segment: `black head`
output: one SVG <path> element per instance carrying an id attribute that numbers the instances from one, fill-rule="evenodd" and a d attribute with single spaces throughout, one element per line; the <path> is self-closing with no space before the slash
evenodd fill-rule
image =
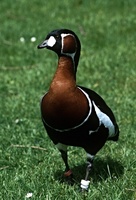
<path id="1" fill-rule="evenodd" d="M 66 29 L 57 29 L 59 30 L 55 30 L 49 33 L 43 42 L 39 45 L 38 44 L 38 49 L 45 48 L 49 49 L 55 52 L 56 52 L 59 57 L 62 56 L 67 56 L 72 58 L 75 66 L 75 72 L 77 67 L 80 54 L 80 48 L 81 50 L 80 42 L 77 36 L 73 31 Z"/>

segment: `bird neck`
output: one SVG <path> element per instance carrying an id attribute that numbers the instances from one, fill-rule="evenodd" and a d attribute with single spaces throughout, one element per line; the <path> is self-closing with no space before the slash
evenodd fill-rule
<path id="1" fill-rule="evenodd" d="M 66 129 L 72 127 L 74 127 L 82 123 L 88 114 L 89 104 L 88 106 L 88 101 L 86 97 L 83 93 L 76 85 L 76 81 L 74 67 L 72 58 L 63 56 L 59 58 L 58 66 L 55 74 L 51 83 L 48 93 L 43 97 L 41 106 L 42 108 L 42 115 L 46 123 L 52 127 L 59 129 Z"/>
<path id="2" fill-rule="evenodd" d="M 72 58 L 67 56 L 63 56 L 59 57 L 57 70 L 56 71 L 50 86 L 50 91 L 54 91 L 58 92 L 58 90 L 61 91 L 71 90 L 75 89 L 76 85 L 76 75 L 74 69 L 74 64 Z"/>

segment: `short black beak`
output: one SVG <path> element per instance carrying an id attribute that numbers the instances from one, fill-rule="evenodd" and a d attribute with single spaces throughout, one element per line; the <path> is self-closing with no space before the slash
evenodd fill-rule
<path id="1" fill-rule="evenodd" d="M 48 46 L 47 44 L 48 40 L 44 40 L 42 43 L 37 46 L 38 49 L 45 48 L 49 47 Z"/>

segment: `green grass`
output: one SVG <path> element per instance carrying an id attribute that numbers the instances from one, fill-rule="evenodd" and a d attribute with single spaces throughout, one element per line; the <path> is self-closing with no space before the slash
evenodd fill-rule
<path id="1" fill-rule="evenodd" d="M 80 200 L 84 198 L 88 200 L 92 199 L 97 200 L 136 200 L 136 162 L 135 158 L 136 136 L 136 69 L 135 65 L 136 61 L 136 20 L 135 16 L 136 10 L 136 0 L 123 0 L 105 1 L 99 0 L 85 1 L 79 0 L 51 1 L 26 0 L 14 1 L 7 0 L 1 2 L 0 11 L 0 22 L 1 26 L 0 35 L 0 111 L 1 115 L 0 120 L 0 199 L 5 200 L 23 200 L 28 192 L 33 192 L 32 200 Z M 45 51 L 38 51 L 36 47 L 44 38 L 50 30 L 63 27 L 68 28 L 76 32 L 81 40 L 82 46 L 81 57 L 77 75 L 77 82 L 96 91 L 103 97 L 113 110 L 115 114 L 120 127 L 120 139 L 118 143 L 108 142 L 105 146 L 98 154 L 95 161 L 93 170 L 90 177 L 91 183 L 88 194 L 85 198 L 79 191 L 80 178 L 84 178 L 85 170 L 86 154 L 82 149 L 70 147 L 69 156 L 70 165 L 74 172 L 76 181 L 75 186 L 70 186 L 63 182 L 61 177 L 64 169 L 64 165 L 58 152 L 48 137 L 43 127 L 40 117 L 40 111 L 39 104 L 41 96 L 47 91 L 57 63 L 57 57 L 53 52 Z M 37 41 L 32 43 L 29 39 L 33 36 L 37 37 Z M 25 43 L 20 43 L 20 37 L 25 37 Z M 34 149 L 34 145 L 45 149 Z"/>

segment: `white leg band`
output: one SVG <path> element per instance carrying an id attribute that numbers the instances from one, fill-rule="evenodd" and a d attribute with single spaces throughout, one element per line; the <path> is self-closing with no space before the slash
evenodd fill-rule
<path id="1" fill-rule="evenodd" d="M 87 190 L 88 190 L 89 185 L 90 181 L 88 180 L 81 180 L 81 188 Z"/>

